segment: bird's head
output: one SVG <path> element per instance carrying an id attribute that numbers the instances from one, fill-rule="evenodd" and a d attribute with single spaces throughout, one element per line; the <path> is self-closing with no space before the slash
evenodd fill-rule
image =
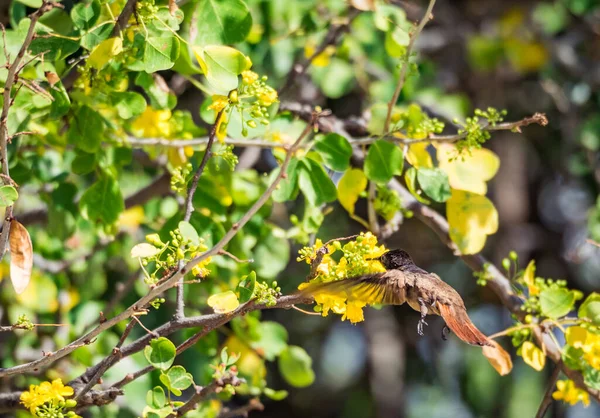
<path id="1" fill-rule="evenodd" d="M 396 269 L 402 269 L 409 266 L 413 265 L 414 263 L 409 254 L 405 251 L 401 249 L 387 251 L 382 256 L 376 259 L 381 262 L 387 270 Z"/>

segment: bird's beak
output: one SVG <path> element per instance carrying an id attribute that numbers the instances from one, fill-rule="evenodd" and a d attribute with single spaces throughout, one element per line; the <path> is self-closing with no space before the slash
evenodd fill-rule
<path id="1" fill-rule="evenodd" d="M 378 261 L 381 262 L 381 260 L 383 256 L 383 255 L 378 257 L 372 258 L 366 258 L 366 260 Z"/>

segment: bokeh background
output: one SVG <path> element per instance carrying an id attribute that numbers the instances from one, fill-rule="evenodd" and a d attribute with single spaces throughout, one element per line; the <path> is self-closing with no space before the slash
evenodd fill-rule
<path id="1" fill-rule="evenodd" d="M 426 26 L 416 44 L 419 75 L 410 77 L 402 93 L 399 104 L 415 102 L 450 125 L 453 118 L 471 115 L 474 109 L 491 106 L 509 111 L 506 120 L 516 120 L 540 111 L 551 121 L 547 127 L 528 126 L 521 134 L 498 131 L 486 145 L 500 155 L 500 171 L 489 184 L 490 195 L 500 214 L 500 230 L 488 239 L 484 254 L 498 266 L 511 249 L 518 253 L 521 267 L 535 257 L 538 276 L 569 280 L 569 286 L 587 293 L 600 290 L 600 251 L 585 240 L 589 237 L 600 241 L 600 100 L 600 2 L 596 0 L 513 1 L 501 0 L 437 0 L 433 21 Z M 513 373 L 500 378 L 477 348 L 466 346 L 453 337 L 446 341 L 441 340 L 442 320 L 430 317 L 424 338 L 416 334 L 418 315 L 407 306 L 367 310 L 366 321 L 355 326 L 339 321 L 339 317 L 324 318 L 308 316 L 292 310 L 265 311 L 262 317 L 286 325 L 292 344 L 303 346 L 310 353 L 317 378 L 313 386 L 299 390 L 288 386 L 279 376 L 276 363 L 270 364 L 269 387 L 289 389 L 291 395 L 281 402 L 267 401 L 264 412 L 251 412 L 251 417 L 387 418 L 402 417 L 534 417 L 551 371 L 550 365 L 540 374 L 516 358 Z M 328 107 L 340 118 L 363 117 L 372 103 L 388 101 L 394 89 L 397 60 L 389 57 L 385 49 L 385 35 L 375 27 L 371 13 L 365 11 L 355 19 L 327 67 L 315 67 L 299 78 L 280 100 Z M 294 62 L 321 41 L 330 23 L 348 7 L 343 1 L 250 0 L 254 23 L 251 35 L 239 48 L 252 57 L 257 72 L 268 74 L 274 86 L 282 86 Z M 471 271 L 447 249 L 427 227 L 415 219 L 407 219 L 385 245 L 409 250 L 418 266 L 437 273 L 462 294 L 474 322 L 488 335 L 512 325 L 510 316 L 490 290 L 477 286 Z M 169 71 L 162 74 L 179 98 L 178 108 L 190 110 L 195 117 L 205 98 L 184 79 Z M 336 205 L 317 235 L 324 240 L 360 232 L 361 226 L 347 217 L 344 210 Z M 277 279 L 285 293 L 292 292 L 307 274 L 307 266 L 294 261 L 300 245 L 292 245 L 289 264 Z M 269 151 L 249 148 L 240 154 L 240 164 L 268 173 L 276 165 Z M 600 417 L 599 405 L 567 407 L 554 402 L 548 417 Z M 104 300 L 110 299 L 113 278 L 122 277 L 123 263 L 111 257 L 108 264 L 95 263 L 106 271 Z M 285 229 L 290 227 L 289 214 L 301 211 L 303 201 L 274 207 L 272 221 Z M 388 3 L 405 11 L 408 21 L 416 21 L 423 15 L 427 2 L 394 0 Z M 90 412 L 91 416 L 133 416 L 123 403 Z M 1 2 L 0 21 L 9 26 L 9 1 Z M 191 352 L 181 357 L 190 371 L 199 359 Z M 146 326 L 166 320 L 168 313 L 149 318 Z M 358 206 L 357 213 L 366 219 L 366 207 Z M 91 285 L 98 277 L 79 280 Z M 87 316 L 80 310 L 82 325 Z M 134 302 L 135 295 L 123 302 Z M 198 115 L 196 123 L 205 124 Z"/>

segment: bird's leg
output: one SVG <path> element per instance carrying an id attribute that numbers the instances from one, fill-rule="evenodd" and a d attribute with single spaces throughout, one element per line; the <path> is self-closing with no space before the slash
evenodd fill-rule
<path id="1" fill-rule="evenodd" d="M 418 300 L 419 306 L 420 304 L 420 309 L 421 317 L 418 323 L 417 329 L 418 335 L 423 336 L 424 334 L 423 329 L 423 325 L 429 325 L 425 322 L 425 318 L 427 314 L 428 310 L 427 306 L 425 302 L 422 298 L 419 297 Z"/>
<path id="2" fill-rule="evenodd" d="M 442 330 L 442 338 L 445 342 L 447 339 L 447 337 L 450 332 L 450 330 L 446 324 L 445 324 Z"/>

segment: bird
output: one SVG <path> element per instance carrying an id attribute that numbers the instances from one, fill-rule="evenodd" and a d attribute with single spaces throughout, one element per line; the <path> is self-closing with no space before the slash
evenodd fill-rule
<path id="1" fill-rule="evenodd" d="M 363 275 L 335 281 L 310 284 L 299 292 L 306 296 L 312 296 L 321 293 L 346 295 L 348 301 L 361 301 L 371 304 L 400 305 L 407 303 L 421 315 L 417 328 L 418 335 L 424 335 L 423 326 L 428 324 L 424 320 L 429 313 L 441 316 L 446 324 L 442 332 L 442 338 L 446 340 L 446 332 L 450 329 L 462 340 L 470 345 L 483 346 L 493 346 L 489 339 L 473 324 L 468 315 L 464 302 L 458 292 L 437 275 L 426 271 L 417 266 L 407 252 L 401 249 L 387 251 L 379 257 L 371 259 L 381 262 L 387 271 L 378 273 Z"/>

